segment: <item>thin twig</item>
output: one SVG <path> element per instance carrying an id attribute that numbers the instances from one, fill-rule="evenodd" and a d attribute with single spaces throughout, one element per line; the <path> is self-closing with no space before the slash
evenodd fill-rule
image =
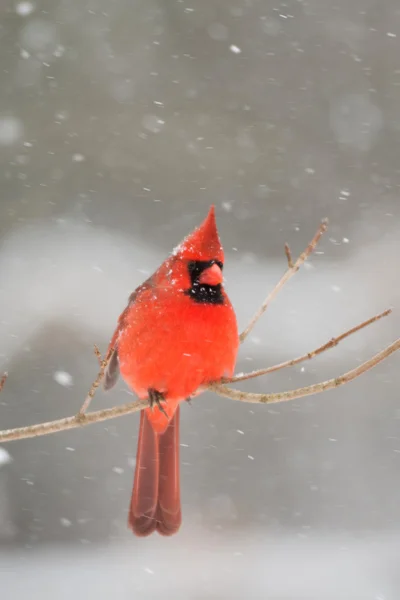
<path id="1" fill-rule="evenodd" d="M 325 218 L 321 223 L 315 235 L 307 247 L 292 266 L 291 265 L 281 279 L 267 297 L 261 306 L 255 314 L 246 328 L 240 335 L 240 342 L 243 342 L 252 330 L 258 320 L 266 310 L 272 301 L 287 281 L 298 271 L 300 267 L 307 259 L 314 250 L 324 232 L 327 230 L 328 221 Z M 287 253 L 288 261 L 291 261 L 291 255 L 289 249 L 289 257 Z"/>
<path id="2" fill-rule="evenodd" d="M 243 381 L 261 376 L 289 367 L 296 365 L 304 361 L 309 360 L 322 353 L 338 345 L 343 340 L 353 334 L 368 326 L 384 317 L 385 317 L 392 313 L 392 309 L 388 309 L 381 313 L 371 318 L 354 327 L 324 344 L 313 351 L 299 357 L 262 369 L 241 375 L 235 376 L 229 379 L 224 379 L 222 383 L 233 383 Z"/>
<path id="3" fill-rule="evenodd" d="M 96 355 L 100 362 L 100 370 L 89 391 L 84 402 L 81 407 L 77 416 L 80 420 L 84 416 L 95 394 L 97 389 L 102 381 L 104 377 L 105 371 L 111 359 L 114 350 L 112 347 L 109 351 L 105 359 L 101 360 L 101 355 L 97 347 L 98 346 L 94 346 L 94 351 Z"/>
<path id="4" fill-rule="evenodd" d="M 8 373 L 6 372 L 1 376 L 0 381 L 0 393 L 3 389 L 8 376 Z"/>
<path id="5" fill-rule="evenodd" d="M 102 367 L 102 357 L 99 349 L 97 345 L 95 343 L 94 348 L 94 353 L 96 356 L 97 357 L 100 368 Z"/>
<path id="6" fill-rule="evenodd" d="M 375 366 L 392 354 L 400 349 L 400 338 L 389 346 L 356 368 L 336 378 L 320 383 L 290 391 L 270 394 L 264 394 L 248 393 L 229 388 L 222 384 L 212 384 L 207 388 L 221 396 L 240 401 L 254 403 L 277 403 L 315 394 L 334 388 L 349 382 Z M 16 440 L 41 436 L 88 425 L 94 423 L 122 416 L 139 411 L 148 406 L 148 400 L 143 400 L 107 409 L 66 418 L 50 422 L 18 428 L 0 431 L 0 443 Z"/>
<path id="7" fill-rule="evenodd" d="M 320 393 L 338 387 L 351 381 L 377 365 L 389 356 L 400 349 L 400 338 L 389 346 L 356 368 L 336 378 L 312 385 L 285 392 L 266 394 L 245 392 L 226 387 L 224 384 L 214 384 L 209 387 L 219 395 L 235 400 L 252 403 L 260 403 L 265 404 L 282 402 Z"/>
<path id="8" fill-rule="evenodd" d="M 293 264 L 291 252 L 290 248 L 288 243 L 285 243 L 285 251 L 287 259 L 289 269 L 292 269 L 294 265 Z"/>

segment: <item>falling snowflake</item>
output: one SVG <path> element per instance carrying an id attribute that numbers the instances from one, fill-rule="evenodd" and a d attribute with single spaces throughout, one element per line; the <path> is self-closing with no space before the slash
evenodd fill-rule
<path id="1" fill-rule="evenodd" d="M 73 162 L 83 162 L 85 161 L 85 157 L 84 155 L 79 153 L 75 153 L 72 157 Z"/>
<path id="2" fill-rule="evenodd" d="M 242 51 L 239 47 L 233 44 L 231 45 L 230 46 L 230 50 L 235 54 L 240 54 Z"/>
<path id="3" fill-rule="evenodd" d="M 73 379 L 72 375 L 67 372 L 63 371 L 56 371 L 53 376 L 54 380 L 60 385 L 65 387 L 69 387 L 73 385 Z"/>
<path id="4" fill-rule="evenodd" d="M 0 448 L 0 467 L 4 465 L 8 464 L 12 462 L 12 460 L 11 456 L 8 451 L 1 447 Z"/>
<path id="5" fill-rule="evenodd" d="M 35 9 L 35 5 L 31 2 L 27 1 L 23 1 L 18 3 L 15 8 L 17 14 L 21 16 L 27 16 L 31 14 Z"/>
<path id="6" fill-rule="evenodd" d="M 63 527 L 69 527 L 73 524 L 72 523 L 69 519 L 65 518 L 60 518 L 60 522 Z"/>

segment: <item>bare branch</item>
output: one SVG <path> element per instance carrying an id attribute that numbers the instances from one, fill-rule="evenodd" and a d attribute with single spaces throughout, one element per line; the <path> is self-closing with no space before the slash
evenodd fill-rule
<path id="1" fill-rule="evenodd" d="M 229 388 L 222 384 L 213 384 L 207 387 L 219 395 L 244 402 L 257 403 L 277 403 L 315 394 L 329 390 L 349 382 L 374 367 L 396 351 L 400 349 L 400 338 L 392 344 L 356 368 L 336 378 L 320 383 L 286 392 L 267 394 L 248 393 Z M 89 413 L 66 418 L 50 422 L 13 429 L 0 431 L 0 443 L 16 440 L 35 437 L 84 426 L 94 423 L 122 416 L 139 411 L 148 406 L 147 400 L 143 401 L 137 401 L 120 406 Z"/>
<path id="2" fill-rule="evenodd" d="M 246 328 L 240 335 L 240 342 L 243 342 L 252 330 L 258 320 L 263 314 L 286 282 L 298 271 L 300 267 L 308 258 L 315 249 L 322 235 L 327 229 L 328 220 L 324 219 L 321 223 L 315 235 L 307 247 L 292 266 L 289 266 L 292 261 L 289 246 L 285 245 L 285 249 L 288 260 L 289 268 L 267 297 L 261 306 L 255 314 Z"/>
<path id="3" fill-rule="evenodd" d="M 315 350 L 304 355 L 272 366 L 241 375 L 235 376 L 229 379 L 224 379 L 222 383 L 233 383 L 243 381 L 261 376 L 289 367 L 293 366 L 307 360 L 309 360 L 322 353 L 338 345 L 343 340 L 353 334 L 368 326 L 384 317 L 388 316 L 392 311 L 392 309 L 388 309 L 381 313 L 367 320 L 329 341 Z"/>
<path id="4" fill-rule="evenodd" d="M 80 427 L 114 418 L 139 411 L 149 405 L 148 402 L 139 400 L 134 402 L 120 406 L 80 415 L 80 413 L 74 416 L 30 426 L 0 431 L 0 443 L 16 440 L 42 436 Z"/>
<path id="5" fill-rule="evenodd" d="M 100 368 L 102 367 L 102 357 L 99 349 L 97 345 L 95 343 L 94 348 L 94 353 L 96 356 L 97 357 Z"/>
<path id="6" fill-rule="evenodd" d="M 320 393 L 347 383 L 374 367 L 384 360 L 389 356 L 400 349 L 400 338 L 389 346 L 356 368 L 336 378 L 328 380 L 324 382 L 285 392 L 266 394 L 244 392 L 227 387 L 223 384 L 214 384 L 208 387 L 220 395 L 235 400 L 252 403 L 260 403 L 265 404 L 282 402 Z"/>
<path id="7" fill-rule="evenodd" d="M 291 269 L 294 267 L 292 259 L 291 251 L 289 246 L 288 243 L 285 243 L 285 251 L 288 263 L 288 268 Z"/>
<path id="8" fill-rule="evenodd" d="M 96 344 L 94 347 L 94 351 L 100 363 L 100 370 L 94 382 L 93 382 L 88 394 L 77 416 L 80 420 L 88 409 L 97 389 L 102 381 L 104 377 L 106 369 L 111 359 L 114 349 L 111 347 L 105 359 L 102 360 L 100 352 Z"/>

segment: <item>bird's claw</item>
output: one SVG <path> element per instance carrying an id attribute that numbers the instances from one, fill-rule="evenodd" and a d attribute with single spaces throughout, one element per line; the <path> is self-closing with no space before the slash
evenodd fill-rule
<path id="1" fill-rule="evenodd" d="M 155 404 L 158 408 L 159 408 L 160 412 L 164 414 L 168 420 L 168 416 L 166 412 L 161 403 L 162 402 L 166 402 L 164 395 L 160 392 L 154 389 L 150 388 L 148 391 L 149 404 L 151 409 L 153 409 Z"/>

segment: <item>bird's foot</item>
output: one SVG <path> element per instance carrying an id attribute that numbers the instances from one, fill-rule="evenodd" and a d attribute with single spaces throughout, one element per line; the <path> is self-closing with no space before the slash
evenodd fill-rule
<path id="1" fill-rule="evenodd" d="M 191 403 L 192 398 L 190 397 L 189 397 L 185 399 L 185 403 L 186 401 L 191 407 L 192 405 L 192 401 Z"/>
<path id="2" fill-rule="evenodd" d="M 149 404 L 151 409 L 153 409 L 154 405 L 158 406 L 159 409 L 166 417 L 168 420 L 168 416 L 161 403 L 166 401 L 164 395 L 160 392 L 152 388 L 149 388 L 148 393 Z"/>

